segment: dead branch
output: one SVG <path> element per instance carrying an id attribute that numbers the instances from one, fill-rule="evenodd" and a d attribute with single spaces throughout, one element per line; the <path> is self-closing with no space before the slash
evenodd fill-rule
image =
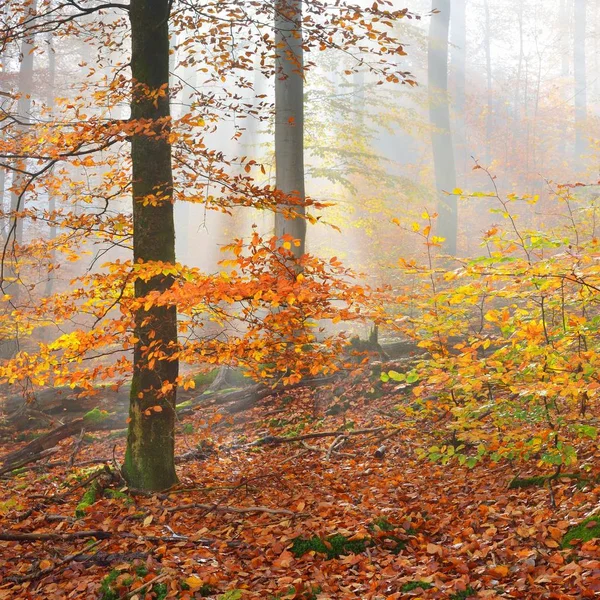
<path id="1" fill-rule="evenodd" d="M 270 436 L 266 436 L 244 446 L 245 447 L 251 447 L 265 445 L 275 445 L 283 443 L 288 443 L 312 439 L 316 439 L 330 437 L 364 435 L 381 432 L 386 428 L 382 426 L 380 427 L 357 430 L 338 431 L 332 431 L 318 432 L 290 437 Z"/>
<path id="2" fill-rule="evenodd" d="M 296 513 L 286 509 L 274 509 L 262 506 L 239 507 L 229 506 L 224 506 L 213 504 L 190 503 L 168 508 L 167 507 L 167 512 L 173 512 L 191 509 L 200 509 L 212 512 L 217 512 L 241 514 L 252 513 L 263 513 L 276 515 L 298 516 L 302 513 Z"/>
<path id="3" fill-rule="evenodd" d="M 65 540 L 87 538 L 107 539 L 112 537 L 112 533 L 107 531 L 95 530 L 83 531 L 60 533 L 56 532 L 50 533 L 23 533 L 11 531 L 0 532 L 0 541 L 8 541 L 29 542 L 55 540 Z"/>
<path id="4" fill-rule="evenodd" d="M 61 449 L 58 447 L 53 447 L 43 450 L 34 456 L 25 457 L 18 461 L 11 463 L 4 467 L 0 468 L 0 476 L 25 466 L 33 462 L 36 462 L 53 454 L 54 454 Z"/>

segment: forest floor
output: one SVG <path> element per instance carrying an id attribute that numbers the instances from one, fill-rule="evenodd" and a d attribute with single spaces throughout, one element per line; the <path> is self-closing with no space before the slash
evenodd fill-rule
<path id="1" fill-rule="evenodd" d="M 338 415 L 330 406 L 342 403 L 331 388 L 300 388 L 260 402 L 252 409 L 234 417 L 223 417 L 214 404 L 198 408 L 178 423 L 177 453 L 188 458 L 177 465 L 181 485 L 161 495 L 134 495 L 90 461 L 104 460 L 111 470 L 123 460 L 125 439 L 122 433 L 99 433 L 63 440 L 53 457 L 2 477 L 0 494 L 0 599 L 127 598 L 133 600 L 175 598 L 248 599 L 358 599 L 441 598 L 455 600 L 474 598 L 591 598 L 600 594 L 600 540 L 574 539 L 563 547 L 565 533 L 599 506 L 597 443 L 580 450 L 590 470 L 584 479 L 558 479 L 549 485 L 510 489 L 512 479 L 544 473 L 535 464 L 481 463 L 471 469 L 454 464 L 439 465 L 417 457 L 417 450 L 444 442 L 441 427 L 427 420 L 402 421 L 395 408 L 404 398 L 389 385 L 374 393 L 371 381 L 345 384 L 343 409 Z M 15 450 L 14 433 L 0 445 L 1 455 Z M 599 526 L 592 518 L 584 527 L 591 531 Z M 267 435 L 284 437 L 256 442 Z"/>

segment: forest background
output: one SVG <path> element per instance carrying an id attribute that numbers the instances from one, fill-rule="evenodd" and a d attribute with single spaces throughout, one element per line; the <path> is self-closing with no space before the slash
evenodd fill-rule
<path id="1" fill-rule="evenodd" d="M 307 1 L 197 3 L 135 0 L 130 3 L 14 1 L 0 8 L 0 194 L 2 198 L 1 337 L 5 453 L 0 474 L 7 482 L 0 510 L 12 525 L 1 534 L 5 597 L 206 597 L 341 598 L 594 597 L 599 573 L 596 547 L 598 347 L 597 131 L 599 6 L 592 0 L 537 2 L 462 0 L 361 5 Z M 58 548 L 36 546 L 45 540 L 55 540 Z"/>

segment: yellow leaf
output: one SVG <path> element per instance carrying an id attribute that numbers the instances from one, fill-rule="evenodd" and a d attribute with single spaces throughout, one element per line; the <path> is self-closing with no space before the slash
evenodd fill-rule
<path id="1" fill-rule="evenodd" d="M 195 575 L 188 577 L 185 579 L 185 583 L 188 585 L 194 590 L 201 588 L 204 584 L 204 581 L 199 577 Z"/>
<path id="2" fill-rule="evenodd" d="M 153 515 L 149 515 L 149 516 L 145 518 L 143 522 L 143 526 L 146 527 L 148 526 L 152 523 L 153 519 Z"/>

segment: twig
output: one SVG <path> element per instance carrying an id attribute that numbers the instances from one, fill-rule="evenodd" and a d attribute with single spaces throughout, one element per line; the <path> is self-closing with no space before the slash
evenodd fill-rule
<path id="1" fill-rule="evenodd" d="M 336 447 L 340 445 L 343 441 L 347 439 L 345 435 L 341 434 L 342 435 L 337 436 L 333 442 L 329 447 L 326 453 L 326 460 L 330 460 L 332 452 L 336 449 Z"/>
<path id="2" fill-rule="evenodd" d="M 327 450 L 319 447 L 309 445 L 302 441 L 302 445 L 309 451 L 318 452 L 327 452 Z M 337 456 L 340 457 L 352 458 L 356 458 L 356 455 L 354 454 L 342 452 L 333 449 L 332 453 Z"/>
<path id="3" fill-rule="evenodd" d="M 139 592 L 144 589 L 161 580 L 166 578 L 169 575 L 166 573 L 162 573 L 147 582 L 134 590 L 128 592 L 125 596 L 125 598 L 131 598 Z"/>
<path id="4" fill-rule="evenodd" d="M 81 433 L 79 437 L 74 444 L 74 448 L 68 462 L 68 468 L 72 468 L 75 461 L 77 455 L 82 445 L 85 433 L 85 427 L 82 427 Z"/>

